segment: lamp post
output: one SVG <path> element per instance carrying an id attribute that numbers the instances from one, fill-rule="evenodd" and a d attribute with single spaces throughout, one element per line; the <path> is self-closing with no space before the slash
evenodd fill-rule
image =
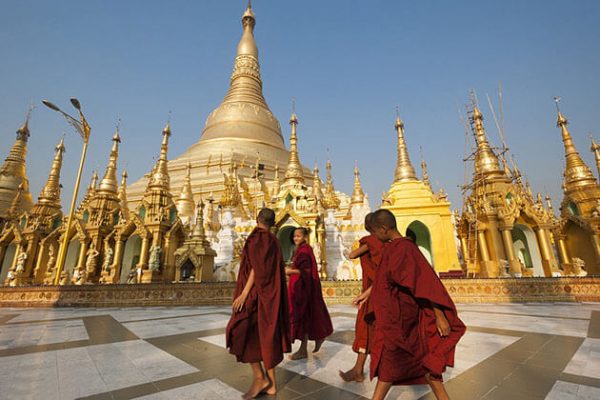
<path id="1" fill-rule="evenodd" d="M 71 116 L 49 101 L 43 99 L 42 103 L 51 109 L 61 114 L 66 118 L 68 123 L 80 134 L 83 140 L 83 145 L 79 167 L 76 180 L 63 239 L 59 249 L 56 266 L 55 285 L 60 285 L 60 278 L 65 262 L 69 239 L 69 232 L 72 225 L 76 202 L 78 194 L 84 163 L 86 155 L 91 128 L 81 110 L 80 102 L 75 98 L 71 98 L 70 102 L 77 110 L 79 114 L 79 120 Z"/>

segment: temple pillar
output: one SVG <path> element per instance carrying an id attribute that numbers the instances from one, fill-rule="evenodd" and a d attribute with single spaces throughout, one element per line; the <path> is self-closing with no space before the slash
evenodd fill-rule
<path id="1" fill-rule="evenodd" d="M 565 236 L 561 234 L 558 238 L 558 251 L 560 260 L 563 270 L 566 275 L 573 275 L 573 267 L 570 258 L 568 254 L 567 247 L 565 241 Z"/>
<path id="2" fill-rule="evenodd" d="M 102 274 L 104 275 L 104 283 L 119 283 L 121 274 L 123 253 L 125 245 L 125 240 L 117 240 L 115 244 L 113 263 L 110 267 L 111 270 L 109 274 L 102 270 Z"/>
<path id="3" fill-rule="evenodd" d="M 598 233 L 594 233 L 591 237 L 591 239 L 593 246 L 595 254 L 595 260 L 596 268 L 594 268 L 591 266 L 587 266 L 587 271 L 594 270 L 592 269 L 598 269 L 598 265 L 600 265 L 600 238 Z"/>
<path id="4" fill-rule="evenodd" d="M 32 281 L 35 284 L 42 284 L 45 276 L 46 270 L 43 265 L 43 262 L 47 260 L 45 256 L 46 252 L 46 243 L 41 242 L 37 250 L 38 254 L 35 267 L 34 266 Z"/>
<path id="5" fill-rule="evenodd" d="M 539 228 L 535 231 L 538 242 L 538 244 L 542 258 L 542 265 L 545 277 L 551 277 L 559 271 L 553 271 L 552 258 L 552 253 L 550 249 L 550 245 L 548 236 L 544 228 Z"/>
<path id="6" fill-rule="evenodd" d="M 488 248 L 487 241 L 485 234 L 485 229 L 478 229 L 477 234 L 477 239 L 480 256 L 481 260 L 480 273 L 483 277 L 497 277 L 497 272 L 492 266 L 492 261 L 490 260 L 490 256 Z"/>
<path id="7" fill-rule="evenodd" d="M 511 231 L 512 227 L 505 226 L 501 228 L 502 240 L 505 252 L 509 266 L 511 275 L 515 277 L 522 277 L 523 271 L 520 263 L 518 259 L 516 258 L 513 245 Z"/>
<path id="8" fill-rule="evenodd" d="M 85 265 L 89 243 L 85 240 L 81 240 L 80 243 L 80 251 L 78 261 L 73 274 L 71 281 L 74 285 L 78 279 L 78 275 L 83 274 L 85 270 Z M 65 270 L 66 268 L 68 266 L 65 266 Z"/>

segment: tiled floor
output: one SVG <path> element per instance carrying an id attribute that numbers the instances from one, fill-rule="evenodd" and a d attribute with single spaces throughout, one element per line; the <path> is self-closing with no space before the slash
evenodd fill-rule
<path id="1" fill-rule="evenodd" d="M 237 363 L 224 347 L 224 330 L 229 318 L 229 307 L 156 307 L 152 308 L 95 309 L 0 309 L 0 399 L 188 399 L 238 399 L 251 383 L 250 367 Z M 566 400 L 600 399 L 600 304 L 554 304 L 460 305 L 459 310 L 469 329 L 457 347 L 455 367 L 444 375 L 452 399 L 555 399 Z M 338 377 L 338 370 L 350 368 L 356 358 L 351 349 L 355 310 L 347 306 L 329 307 L 336 332 L 324 343 L 321 352 L 301 361 L 285 361 L 276 369 L 280 391 L 277 399 L 366 399 L 372 394 L 375 382 L 345 383 Z M 434 399 L 426 386 L 393 387 L 387 399 Z"/>

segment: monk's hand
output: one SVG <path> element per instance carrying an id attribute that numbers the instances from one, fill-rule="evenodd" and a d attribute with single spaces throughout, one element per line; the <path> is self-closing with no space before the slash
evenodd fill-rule
<path id="1" fill-rule="evenodd" d="M 288 267 L 285 267 L 285 274 L 287 275 L 291 275 L 293 273 L 292 270 L 293 272 L 292 268 Z"/>
<path id="2" fill-rule="evenodd" d="M 436 325 L 438 332 L 442 338 L 448 336 L 451 330 L 450 325 L 442 310 L 436 309 L 435 308 L 436 321 Z"/>
<path id="3" fill-rule="evenodd" d="M 246 300 L 248 294 L 242 293 L 233 302 L 232 306 L 232 310 L 237 313 L 238 312 L 242 310 Z"/>
<path id="4" fill-rule="evenodd" d="M 369 297 L 371 292 L 371 288 L 370 288 L 363 292 L 352 301 L 352 304 L 359 308 L 359 309 L 365 304 Z"/>

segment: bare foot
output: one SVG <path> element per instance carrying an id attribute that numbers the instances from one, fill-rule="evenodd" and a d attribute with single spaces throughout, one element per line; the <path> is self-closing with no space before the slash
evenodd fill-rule
<path id="1" fill-rule="evenodd" d="M 340 377 L 346 382 L 363 382 L 364 380 L 364 374 L 358 372 L 353 369 L 351 369 L 345 372 L 340 370 L 339 373 Z"/>
<path id="2" fill-rule="evenodd" d="M 242 394 L 242 399 L 247 400 L 256 398 L 256 397 L 271 385 L 270 381 L 266 378 L 256 379 L 254 380 L 249 390 L 243 396 Z"/>
<path id="3" fill-rule="evenodd" d="M 296 360 L 305 359 L 307 358 L 307 354 L 306 350 L 302 351 L 303 350 L 298 350 L 298 351 L 290 355 L 289 358 L 291 360 Z"/>
<path id="4" fill-rule="evenodd" d="M 324 339 L 320 339 L 315 341 L 315 347 L 313 351 L 313 353 L 315 353 L 319 351 L 321 346 L 325 340 Z"/>
<path id="5" fill-rule="evenodd" d="M 270 385 L 267 390 L 263 391 L 265 394 L 270 396 L 278 394 L 277 393 L 277 389 L 275 385 Z"/>

